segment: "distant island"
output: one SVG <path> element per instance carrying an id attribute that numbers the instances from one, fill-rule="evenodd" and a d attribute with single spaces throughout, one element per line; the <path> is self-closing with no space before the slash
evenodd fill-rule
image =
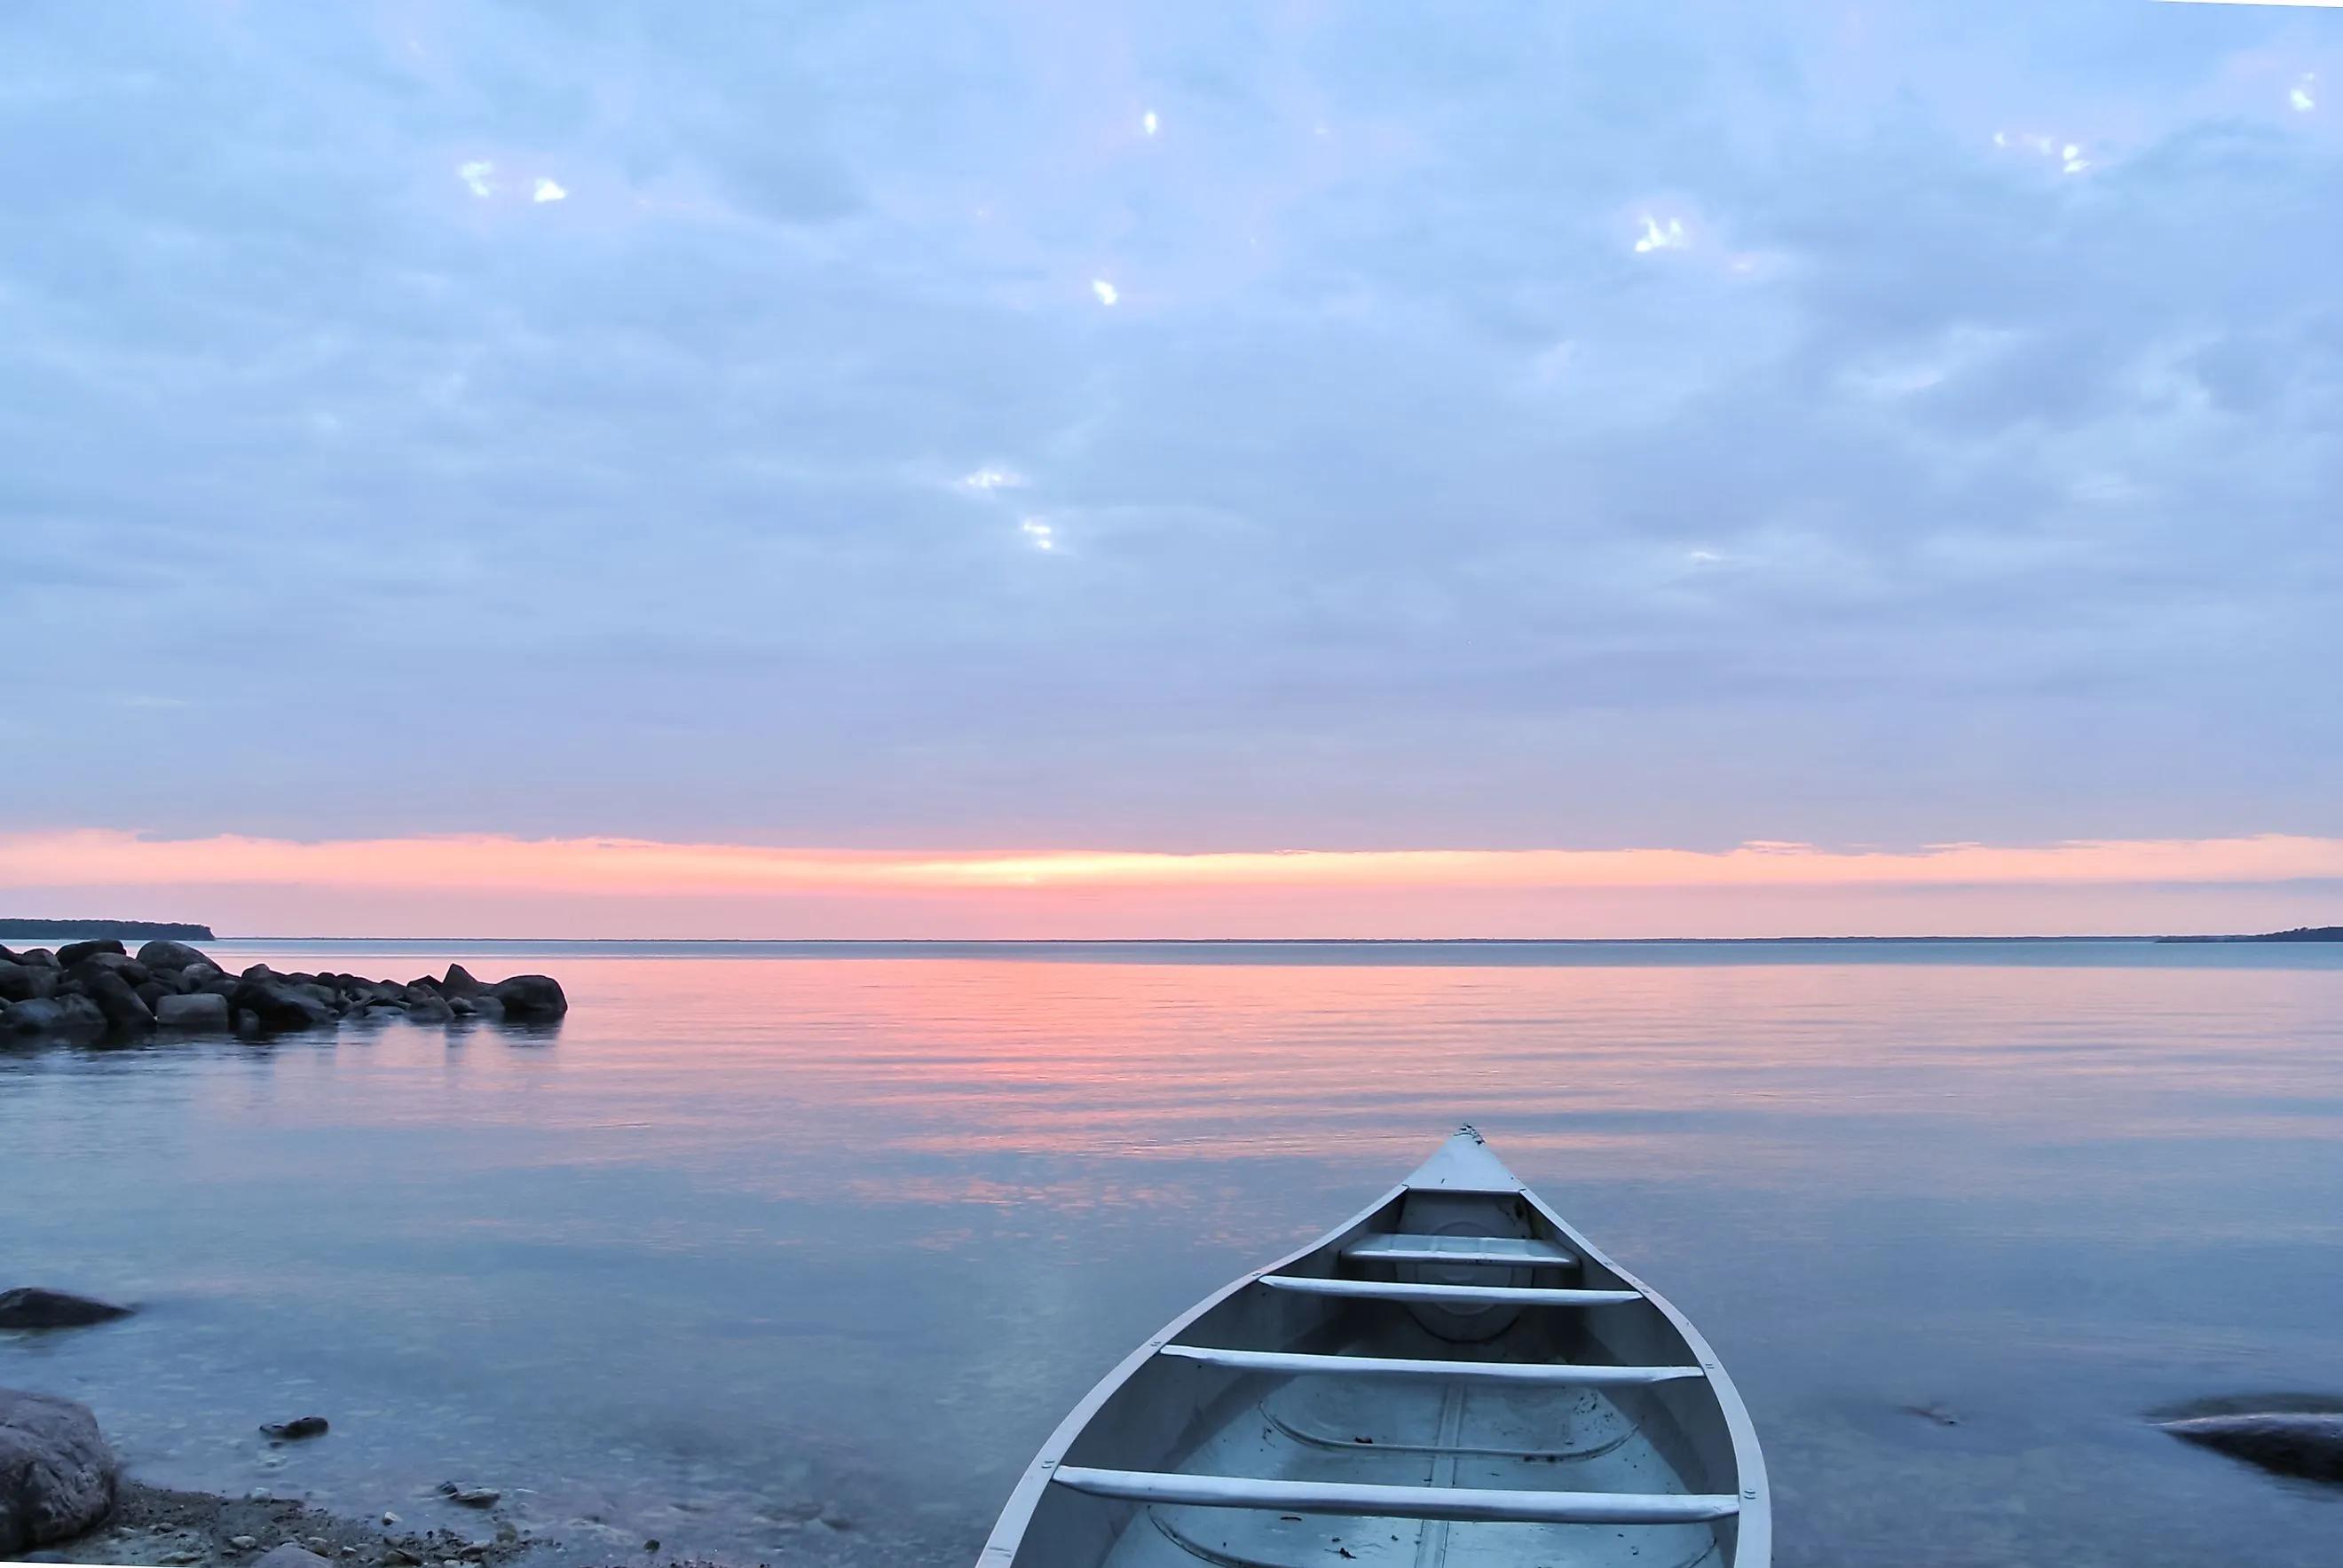
<path id="1" fill-rule="evenodd" d="M 78 938 L 161 939 L 189 940 L 216 940 L 214 931 L 207 925 L 190 923 L 101 920 L 34 920 L 0 918 L 0 939 L 47 936 L 70 936 Z"/>
<path id="2" fill-rule="evenodd" d="M 2243 942 L 2264 943 L 2299 942 L 2343 942 L 2343 926 L 2298 928 L 2271 933 L 2224 936 L 2169 936 L 2157 939 L 2161 943 L 2207 943 Z"/>

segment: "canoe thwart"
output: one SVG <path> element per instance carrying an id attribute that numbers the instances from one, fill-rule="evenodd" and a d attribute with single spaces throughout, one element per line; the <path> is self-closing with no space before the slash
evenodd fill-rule
<path id="1" fill-rule="evenodd" d="M 1271 1274 L 1262 1276 L 1258 1283 L 1272 1289 L 1316 1295 L 1436 1304 L 1594 1305 L 1631 1303 L 1643 1299 L 1639 1292 L 1625 1290 L 1578 1289 L 1453 1285 L 1432 1283 L 1372 1282 Z"/>
<path id="2" fill-rule="evenodd" d="M 1553 1242 L 1522 1238 L 1377 1233 L 1363 1236 L 1342 1248 L 1341 1256 L 1347 1261 L 1389 1262 L 1421 1262 L 1503 1265 L 1516 1267 L 1575 1267 L 1580 1260 Z"/>
<path id="3" fill-rule="evenodd" d="M 1453 1379 L 1462 1381 L 1559 1386 L 1611 1386 L 1649 1384 L 1705 1376 L 1699 1366 L 1631 1366 L 1478 1362 L 1271 1352 L 1172 1343 L 1162 1346 L 1157 1354 L 1236 1371 L 1281 1373 Z"/>
<path id="4" fill-rule="evenodd" d="M 1585 1493 L 1305 1482 L 1061 1466 L 1051 1475 L 1054 1483 L 1092 1495 L 1147 1503 L 1283 1512 L 1430 1520 L 1558 1523 L 1672 1524 L 1719 1520 L 1738 1513 L 1739 1500 L 1732 1495 Z"/>

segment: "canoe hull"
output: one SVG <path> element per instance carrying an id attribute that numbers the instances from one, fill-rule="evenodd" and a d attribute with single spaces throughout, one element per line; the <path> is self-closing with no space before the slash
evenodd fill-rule
<path id="1" fill-rule="evenodd" d="M 1468 1129 L 1411 1178 L 1317 1241 L 1208 1297 L 1139 1347 L 1071 1412 L 1021 1479 L 980 1559 L 980 1568 L 1192 1568 L 1192 1563 L 1320 1563 L 1338 1547 L 1355 1560 L 1455 1568 L 1518 1563 L 1718 1564 L 1720 1568 L 1768 1568 L 1771 1523 L 1763 1463 L 1745 1410 L 1708 1346 L 1674 1308 L 1611 1262 L 1509 1173 Z"/>

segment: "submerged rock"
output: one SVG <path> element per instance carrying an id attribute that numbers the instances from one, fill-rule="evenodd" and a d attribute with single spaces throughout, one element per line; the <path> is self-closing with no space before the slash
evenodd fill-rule
<path id="1" fill-rule="evenodd" d="M 81 1533 L 99 1524 L 113 1506 L 116 1463 L 88 1408 L 60 1397 L 0 1389 L 0 1557 L 14 1557 L 48 1543 Z"/>
<path id="2" fill-rule="evenodd" d="M 0 1292 L 0 1329 L 41 1330 L 89 1325 L 131 1315 L 132 1309 L 89 1298 L 38 1287 L 21 1287 Z"/>
<path id="3" fill-rule="evenodd" d="M 2183 1440 L 2240 1459 L 2274 1473 L 2343 1484 L 2343 1410 L 2329 1412 L 2302 1411 L 2213 1414 L 2162 1422 L 2162 1429 Z"/>
<path id="4" fill-rule="evenodd" d="M 321 1416 L 307 1415 L 283 1422 L 264 1424 L 260 1429 L 263 1433 L 278 1442 L 306 1439 L 325 1434 L 329 1429 L 329 1422 Z"/>

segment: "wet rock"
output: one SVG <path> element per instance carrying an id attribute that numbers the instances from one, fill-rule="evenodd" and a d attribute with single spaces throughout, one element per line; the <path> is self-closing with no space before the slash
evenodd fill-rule
<path id="1" fill-rule="evenodd" d="M 216 969 L 216 964 L 206 954 L 193 946 L 173 940 L 158 940 L 146 942 L 138 950 L 136 960 L 152 971 L 180 970 L 191 965 L 201 964 Z"/>
<path id="2" fill-rule="evenodd" d="M 90 1325 L 130 1315 L 132 1309 L 93 1299 L 38 1287 L 21 1287 L 0 1292 L 0 1330 L 45 1330 Z"/>
<path id="3" fill-rule="evenodd" d="M 325 1434 L 329 1429 L 329 1422 L 321 1416 L 307 1415 L 282 1422 L 264 1424 L 259 1430 L 266 1435 L 277 1441 L 290 1441 L 307 1439 Z"/>
<path id="4" fill-rule="evenodd" d="M 508 1020 L 538 1020 L 556 1018 L 565 1015 L 568 1006 L 561 986 L 549 977 L 531 974 L 512 977 L 493 987 L 491 993 Z"/>
<path id="5" fill-rule="evenodd" d="M 326 1568 L 327 1559 L 315 1552 L 290 1542 L 277 1546 L 255 1560 L 254 1568 Z"/>
<path id="6" fill-rule="evenodd" d="M 333 1008 L 305 989 L 274 977 L 256 979 L 248 974 L 231 992 L 230 1002 L 238 1011 L 251 1013 L 263 1030 L 290 1030 L 315 1027 L 331 1023 L 336 1016 Z"/>
<path id="7" fill-rule="evenodd" d="M 126 956 L 126 949 L 120 940 L 113 938 L 100 938 L 65 944 L 56 950 L 56 960 L 61 966 L 69 969 L 85 959 L 100 954 Z"/>
<path id="8" fill-rule="evenodd" d="M 500 1499 L 501 1493 L 493 1489 L 473 1486 L 464 1486 L 453 1482 L 445 1482 L 439 1487 L 440 1493 L 453 1502 L 465 1506 L 483 1509 L 494 1506 Z"/>
<path id="9" fill-rule="evenodd" d="M 157 1025 L 168 1029 L 194 1031 L 226 1031 L 231 1024 L 231 1008 L 226 996 L 200 991 L 192 993 L 165 996 L 154 1005 Z"/>
<path id="10" fill-rule="evenodd" d="M 231 1548 L 240 1553 L 251 1551 L 259 1544 L 256 1537 L 246 1534 L 238 1534 L 229 1538 L 228 1543 Z"/>
<path id="11" fill-rule="evenodd" d="M 0 1389 L 0 1557 L 14 1557 L 34 1548 L 87 1531 L 102 1521 L 113 1506 L 116 1463 L 89 1410 L 72 1401 L 43 1394 Z"/>
<path id="12" fill-rule="evenodd" d="M 2277 1474 L 2343 1484 L 2343 1412 L 2288 1411 L 2206 1415 L 2163 1422 L 2161 1427 L 2177 1438 L 2237 1458 Z"/>

